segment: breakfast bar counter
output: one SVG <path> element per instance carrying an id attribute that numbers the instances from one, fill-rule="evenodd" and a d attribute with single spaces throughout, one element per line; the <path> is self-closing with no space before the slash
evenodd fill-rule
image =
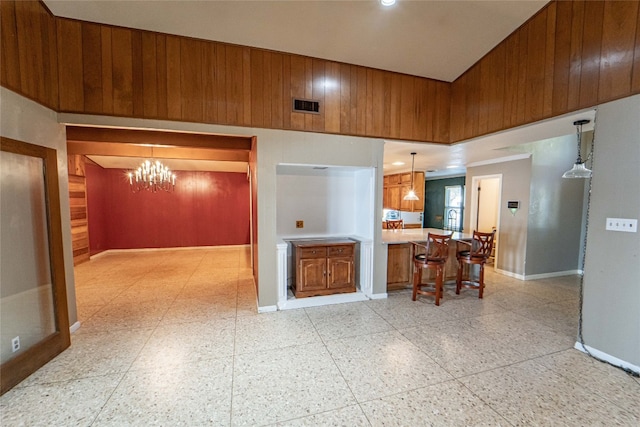
<path id="1" fill-rule="evenodd" d="M 457 271 L 456 252 L 457 241 L 470 241 L 472 238 L 472 234 L 453 232 L 446 230 L 431 228 L 422 228 L 419 229 L 382 230 L 382 242 L 388 246 L 387 259 L 387 290 L 403 289 L 411 285 L 412 281 L 413 265 L 412 261 L 413 255 L 413 249 L 410 242 L 426 242 L 429 233 L 438 234 L 448 234 L 452 233 L 450 246 L 449 257 L 445 266 L 445 279 L 454 279 Z M 424 274 L 423 281 L 433 280 L 430 274 Z"/>

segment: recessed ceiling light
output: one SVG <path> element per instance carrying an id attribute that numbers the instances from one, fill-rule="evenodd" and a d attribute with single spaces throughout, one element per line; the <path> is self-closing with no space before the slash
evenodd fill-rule
<path id="1" fill-rule="evenodd" d="M 396 0 L 380 0 L 380 3 L 384 6 L 391 6 L 395 4 L 396 2 Z"/>
<path id="2" fill-rule="evenodd" d="M 460 166 L 456 165 L 449 165 L 445 167 L 448 169 L 452 169 L 457 168 Z"/>
<path id="3" fill-rule="evenodd" d="M 392 165 L 397 166 L 401 166 L 405 164 L 404 162 L 400 161 L 395 161 L 397 162 L 393 162 Z"/>

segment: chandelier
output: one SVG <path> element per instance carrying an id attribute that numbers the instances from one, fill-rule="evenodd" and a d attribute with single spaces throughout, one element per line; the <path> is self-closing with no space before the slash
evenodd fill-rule
<path id="1" fill-rule="evenodd" d="M 176 175 L 167 167 L 157 160 L 153 161 L 145 160 L 141 164 L 137 169 L 128 172 L 128 176 L 131 189 L 134 192 L 145 190 L 153 192 L 157 192 L 161 190 L 169 192 L 174 190 L 176 179 Z"/>

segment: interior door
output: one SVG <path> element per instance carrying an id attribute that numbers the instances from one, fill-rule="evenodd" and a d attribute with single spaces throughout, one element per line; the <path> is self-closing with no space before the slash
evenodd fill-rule
<path id="1" fill-rule="evenodd" d="M 4 393 L 61 352 L 70 345 L 70 338 L 65 281 L 56 154 L 55 150 L 2 137 L 0 141 L 0 183 L 2 196 L 0 200 L 2 214 L 0 220 L 2 238 L 0 246 L 0 340 L 0 393 Z"/>

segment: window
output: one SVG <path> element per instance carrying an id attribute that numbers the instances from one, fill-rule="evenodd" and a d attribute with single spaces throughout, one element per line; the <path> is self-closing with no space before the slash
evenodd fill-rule
<path id="1" fill-rule="evenodd" d="M 463 185 L 458 185 L 454 186 L 445 186 L 445 204 L 444 211 L 443 228 L 447 230 L 458 231 L 462 231 L 462 218 L 463 212 L 464 190 Z"/>

